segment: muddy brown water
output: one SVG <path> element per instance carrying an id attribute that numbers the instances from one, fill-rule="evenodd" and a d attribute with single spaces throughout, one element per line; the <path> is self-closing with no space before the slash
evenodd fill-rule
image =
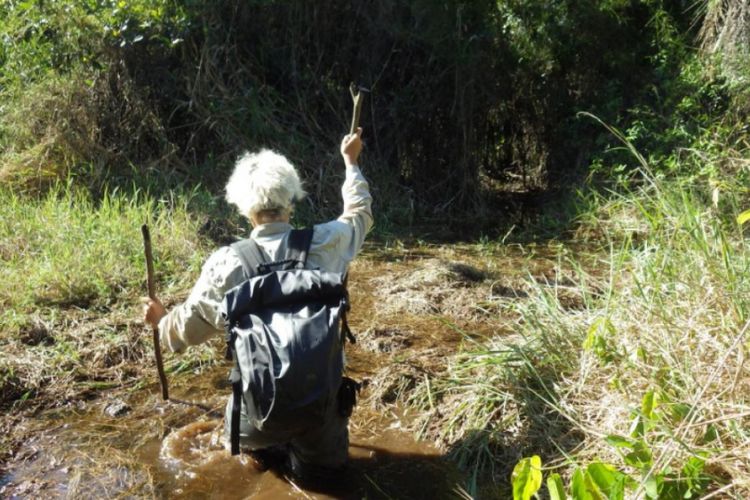
<path id="1" fill-rule="evenodd" d="M 224 402 L 222 397 L 213 395 L 226 377 L 226 367 L 217 367 L 201 375 L 202 387 L 178 388 L 173 392 L 187 399 L 197 393 L 212 394 L 207 401 L 214 411 L 159 400 L 156 393 L 145 398 L 136 393 L 122 398 L 131 409 L 124 415 L 114 418 L 104 412 L 112 402 L 105 400 L 84 407 L 50 412 L 34 422 L 27 422 L 30 438 L 23 446 L 12 470 L 1 479 L 0 486 L 3 498 L 99 498 L 122 497 L 198 498 L 315 498 L 442 498 L 461 482 L 458 474 L 432 445 L 415 441 L 411 434 L 402 429 L 404 416 L 394 408 L 382 412 L 360 407 L 350 425 L 350 463 L 347 473 L 333 483 L 300 485 L 286 476 L 283 470 L 256 471 L 246 455 L 232 457 L 224 447 L 222 413 Z"/>
<path id="2" fill-rule="evenodd" d="M 457 474 L 434 447 L 427 443 L 415 441 L 411 434 L 401 429 L 404 416 L 395 411 L 379 412 L 360 407 L 350 426 L 350 465 L 346 474 L 334 483 L 299 485 L 286 476 L 283 470 L 258 472 L 244 455 L 232 457 L 223 445 L 223 421 L 218 417 L 224 406 L 223 398 L 212 395 L 207 401 L 217 411 L 211 412 L 181 404 L 161 402 L 156 394 L 146 397 L 134 394 L 123 398 L 132 409 L 124 416 L 112 417 L 103 412 L 111 402 L 97 402 L 80 411 L 70 409 L 49 413 L 36 422 L 28 423 L 31 437 L 23 446 L 15 466 L 0 484 L 6 498 L 98 498 L 121 497 L 200 498 L 441 498 L 460 482 Z M 196 394 L 216 393 L 215 386 L 223 385 L 227 368 L 218 367 L 201 375 L 202 387 L 177 388 L 174 392 L 187 398 Z"/>
<path id="3" fill-rule="evenodd" d="M 230 390 L 227 380 L 229 365 L 218 364 L 188 375 L 169 376 L 172 396 L 208 405 L 212 412 L 193 406 L 160 401 L 152 367 L 144 367 L 144 375 L 151 379 L 133 387 L 104 391 L 91 401 L 79 401 L 62 408 L 44 411 L 32 418 L 18 419 L 16 433 L 25 438 L 0 480 L 0 498 L 127 498 L 139 497 L 176 498 L 454 498 L 460 495 L 463 477 L 432 443 L 415 440 L 411 416 L 392 397 L 377 405 L 368 399 L 368 387 L 350 422 L 350 465 L 345 475 L 327 484 L 298 485 L 280 470 L 257 472 L 246 456 L 233 457 L 223 448 L 221 415 Z M 471 247 L 460 249 L 454 246 L 445 250 L 373 250 L 353 266 L 351 286 L 353 313 L 349 321 L 362 342 L 347 349 L 348 373 L 357 380 L 387 379 L 391 364 L 410 358 L 421 358 L 419 369 L 427 376 L 439 372 L 447 356 L 456 351 L 466 336 L 431 311 L 392 308 L 388 303 L 389 293 L 379 293 L 378 287 L 392 287 L 388 275 L 404 282 L 393 289 L 411 301 L 412 278 L 438 261 L 463 260 L 491 273 L 503 266 L 501 288 L 494 277 L 488 280 L 488 294 L 506 293 L 518 295 L 511 274 L 529 273 L 528 256 L 506 250 L 502 256 L 488 255 Z M 473 330 L 484 336 L 497 332 L 500 327 L 486 319 L 474 320 Z M 461 284 L 446 295 L 439 286 L 421 299 L 437 300 L 471 288 Z M 547 260 L 541 271 L 549 270 L 551 260 Z M 217 341 L 217 359 L 222 355 Z"/>

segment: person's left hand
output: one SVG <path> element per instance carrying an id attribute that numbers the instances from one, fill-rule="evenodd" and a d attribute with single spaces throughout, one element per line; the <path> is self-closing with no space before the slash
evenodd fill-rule
<path id="1" fill-rule="evenodd" d="M 144 322 L 151 325 L 153 328 L 157 328 L 160 321 L 167 313 L 166 309 L 158 299 L 151 299 L 147 297 L 143 297 L 142 300 L 143 306 Z"/>

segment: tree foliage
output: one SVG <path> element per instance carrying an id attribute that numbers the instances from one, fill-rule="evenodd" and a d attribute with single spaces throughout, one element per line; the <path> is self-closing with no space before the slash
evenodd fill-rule
<path id="1" fill-rule="evenodd" d="M 363 3 L 256 0 L 174 0 L 144 1 L 89 0 L 76 2 L 26 0 L 4 2 L 0 24 L 5 43 L 0 51 L 0 96 L 5 110 L 0 118 L 0 174 L 4 179 L 33 181 L 85 170 L 87 179 L 102 183 L 146 171 L 168 172 L 179 182 L 202 182 L 218 190 L 240 151 L 265 146 L 282 150 L 303 170 L 313 209 L 324 212 L 336 204 L 337 192 L 320 181 L 339 175 L 336 147 L 347 126 L 350 111 L 349 84 L 353 80 L 370 89 L 363 114 L 369 174 L 394 217 L 407 212 L 429 218 L 482 209 L 492 189 L 535 191 L 559 188 L 585 175 L 592 151 L 601 149 L 602 131 L 589 121 L 577 118 L 578 111 L 588 111 L 615 125 L 630 118 L 630 110 L 657 106 L 677 73 L 689 39 L 690 16 L 682 2 L 665 0 L 478 0 L 375 0 Z"/>

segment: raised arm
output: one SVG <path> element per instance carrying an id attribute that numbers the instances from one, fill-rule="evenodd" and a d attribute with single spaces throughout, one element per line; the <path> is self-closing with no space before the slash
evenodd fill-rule
<path id="1" fill-rule="evenodd" d="M 345 164 L 345 179 L 342 186 L 343 212 L 337 220 L 350 226 L 352 230 L 349 239 L 344 238 L 342 250 L 346 251 L 352 258 L 357 254 L 363 243 L 366 235 L 373 225 L 373 218 L 371 206 L 372 200 L 369 190 L 369 186 L 358 165 L 359 156 L 362 150 L 362 129 L 358 128 L 356 134 L 350 134 L 344 137 L 341 144 L 341 154 Z"/>

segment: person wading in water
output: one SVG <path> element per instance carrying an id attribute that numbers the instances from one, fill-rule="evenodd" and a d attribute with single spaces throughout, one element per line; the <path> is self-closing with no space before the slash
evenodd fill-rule
<path id="1" fill-rule="evenodd" d="M 267 149 L 252 154 L 247 153 L 240 157 L 226 186 L 226 201 L 237 206 L 241 214 L 248 217 L 253 227 L 250 238 L 266 256 L 278 256 L 281 246 L 285 245 L 293 228 L 290 223 L 294 203 L 305 196 L 296 170 L 284 156 Z M 316 423 L 299 425 L 293 432 L 259 424 L 256 405 L 242 399 L 239 429 L 239 445 L 254 457 L 259 468 L 266 468 L 270 459 L 282 454 L 294 475 L 303 478 L 335 471 L 346 464 L 348 453 L 348 411 L 332 405 Z M 224 295 L 248 279 L 241 256 L 232 245 L 216 250 L 204 264 L 199 278 L 186 301 L 168 312 L 158 299 L 144 299 L 145 322 L 159 329 L 161 342 L 175 352 L 183 352 L 187 346 L 200 344 L 225 331 L 225 321 L 228 313 Z M 369 187 L 357 164 L 362 147 L 360 127 L 356 132 L 343 137 L 340 150 L 345 166 L 345 179 L 342 186 L 343 212 L 337 219 L 313 226 L 304 268 L 344 275 L 361 248 L 366 235 L 373 225 Z M 232 403 L 231 397 L 226 410 L 225 431 L 228 441 Z M 320 366 L 312 369 L 324 372 L 329 368 Z M 340 367 L 341 358 L 333 362 Z"/>

